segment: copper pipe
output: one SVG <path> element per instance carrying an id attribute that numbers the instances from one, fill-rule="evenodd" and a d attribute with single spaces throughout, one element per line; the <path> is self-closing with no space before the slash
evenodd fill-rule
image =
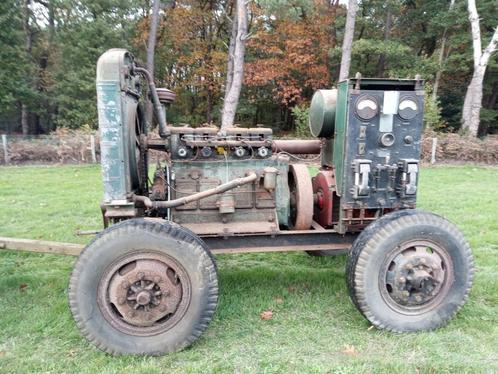
<path id="1" fill-rule="evenodd" d="M 279 152 L 283 151 L 292 154 L 320 154 L 321 150 L 321 140 L 274 140 L 272 143 L 272 148 L 273 152 Z"/>
<path id="2" fill-rule="evenodd" d="M 214 188 L 184 197 L 173 200 L 165 201 L 151 201 L 147 196 L 133 195 L 131 199 L 135 202 L 141 202 L 146 208 L 155 210 L 165 208 L 172 208 L 183 205 L 214 195 L 223 193 L 227 191 L 246 184 L 251 183 L 258 179 L 257 173 L 252 173 L 244 178 L 238 178 L 224 184 L 222 184 Z"/>

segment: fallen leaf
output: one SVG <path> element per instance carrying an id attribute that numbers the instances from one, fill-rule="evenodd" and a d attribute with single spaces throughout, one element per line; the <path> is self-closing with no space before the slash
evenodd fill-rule
<path id="1" fill-rule="evenodd" d="M 261 312 L 260 316 L 261 320 L 268 320 L 272 318 L 273 316 L 273 311 L 271 310 L 267 310 L 262 312 Z"/>
<path id="2" fill-rule="evenodd" d="M 76 356 L 78 352 L 77 349 L 71 349 L 70 351 L 69 349 L 68 356 L 70 357 L 74 357 Z"/>
<path id="3" fill-rule="evenodd" d="M 358 351 L 356 349 L 353 345 L 345 345 L 343 350 L 342 351 L 343 354 L 350 356 L 356 356 L 358 355 Z"/>
<path id="4" fill-rule="evenodd" d="M 23 291 L 29 286 L 26 284 L 20 284 L 19 287 L 20 290 Z"/>
<path id="5" fill-rule="evenodd" d="M 5 356 L 6 354 L 6 352 L 2 351 L 0 351 L 0 358 Z"/>
<path id="6" fill-rule="evenodd" d="M 372 325 L 366 330 L 368 331 L 372 331 L 370 330 L 374 329 L 374 325 Z"/>
<path id="7" fill-rule="evenodd" d="M 277 297 L 276 299 L 275 297 L 275 302 L 278 304 L 282 304 L 284 303 L 284 299 L 281 297 Z"/>

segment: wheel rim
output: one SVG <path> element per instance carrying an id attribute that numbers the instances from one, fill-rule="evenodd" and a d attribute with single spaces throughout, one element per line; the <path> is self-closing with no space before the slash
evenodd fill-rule
<path id="1" fill-rule="evenodd" d="M 392 309 L 404 314 L 421 314 L 432 310 L 438 306 L 448 293 L 454 276 L 452 261 L 447 250 L 434 242 L 425 240 L 412 240 L 397 247 L 385 261 L 380 272 L 379 285 L 383 298 Z"/>
<path id="2" fill-rule="evenodd" d="M 142 336 L 156 335 L 168 330 L 181 320 L 187 309 L 191 298 L 191 282 L 185 270 L 176 260 L 165 254 L 148 251 L 129 254 L 122 257 L 107 268 L 99 283 L 98 290 L 98 304 L 106 320 L 116 329 L 127 334 Z"/>

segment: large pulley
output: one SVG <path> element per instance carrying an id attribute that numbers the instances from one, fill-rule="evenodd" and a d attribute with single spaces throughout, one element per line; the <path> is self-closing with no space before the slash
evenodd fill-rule
<path id="1" fill-rule="evenodd" d="M 290 207 L 290 225 L 293 230 L 306 230 L 310 228 L 313 220 L 313 190 L 312 183 L 308 168 L 305 164 L 291 164 L 289 168 Z"/>

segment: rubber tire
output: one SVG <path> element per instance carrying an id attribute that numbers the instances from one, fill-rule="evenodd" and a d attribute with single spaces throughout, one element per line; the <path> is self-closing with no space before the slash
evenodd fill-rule
<path id="1" fill-rule="evenodd" d="M 465 302 L 471 289 L 474 270 L 474 262 L 470 247 L 460 231 L 456 226 L 438 215 L 418 210 L 402 210 L 384 216 L 368 226 L 359 236 L 354 243 L 347 259 L 346 270 L 347 286 L 351 300 L 362 314 L 370 323 L 378 328 L 396 332 L 430 331 L 445 325 L 457 312 Z M 380 292 L 378 284 L 379 271 L 383 261 L 398 244 L 413 239 L 430 239 L 447 250 L 453 263 L 455 278 L 444 300 L 431 311 L 414 315 L 406 315 L 393 310 L 384 300 Z"/>
<path id="2" fill-rule="evenodd" d="M 70 280 L 68 293 L 70 308 L 77 325 L 85 337 L 100 349 L 110 354 L 159 355 L 178 351 L 190 345 L 199 338 L 210 322 L 217 306 L 218 296 L 218 278 L 214 260 L 205 243 L 190 231 L 176 224 L 172 224 L 167 221 L 161 222 L 148 221 L 144 219 L 132 219 L 112 226 L 101 233 L 84 249 L 77 260 Z M 137 251 L 137 249 L 153 250 L 167 254 L 175 259 L 183 266 L 191 281 L 191 300 L 183 318 L 169 330 L 153 336 L 133 336 L 122 332 L 112 327 L 103 316 L 97 302 L 97 292 L 98 284 L 107 266 L 123 255 Z"/>

